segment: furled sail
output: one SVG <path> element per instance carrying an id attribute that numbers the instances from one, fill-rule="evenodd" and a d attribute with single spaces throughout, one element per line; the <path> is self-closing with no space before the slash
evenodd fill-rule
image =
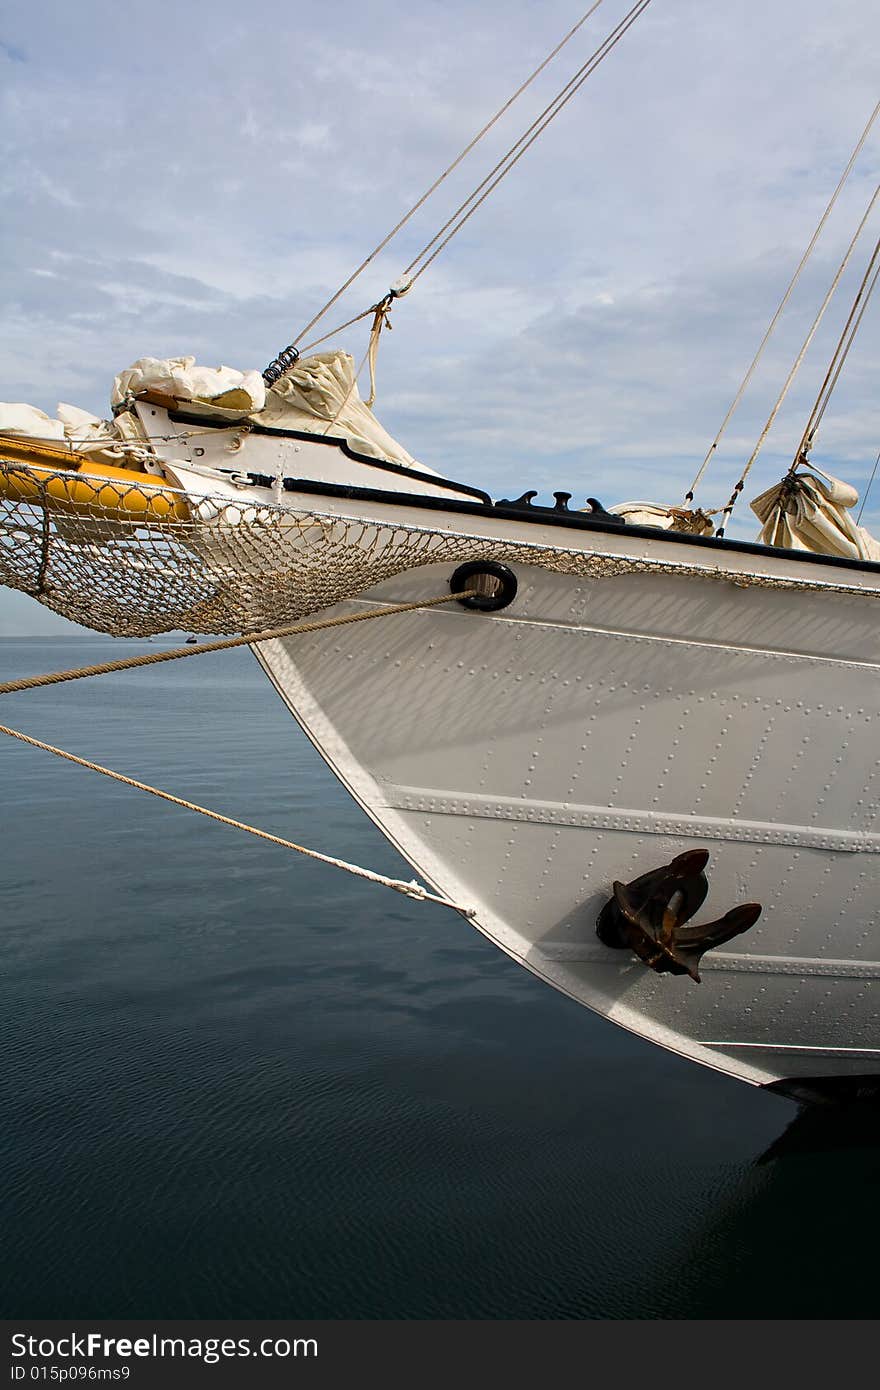
<path id="1" fill-rule="evenodd" d="M 431 473 L 435 471 L 419 463 L 383 428 L 370 408 L 359 395 L 353 358 L 347 352 L 336 350 L 303 357 L 266 391 L 266 407 L 253 418 L 264 425 L 341 437 L 357 452 Z"/>
<path id="2" fill-rule="evenodd" d="M 36 438 L 61 441 L 65 440 L 65 427 L 61 419 L 51 417 L 41 410 L 28 404 L 19 402 L 0 402 L 0 434 L 23 438 Z"/>
<path id="3" fill-rule="evenodd" d="M 242 372 L 226 366 L 213 367 L 199 366 L 191 355 L 166 359 L 141 358 L 115 378 L 110 402 L 116 410 L 128 399 L 148 394 L 176 403 L 193 403 L 232 418 L 239 419 L 263 408 L 266 392 L 261 374 L 254 370 Z"/>
<path id="4" fill-rule="evenodd" d="M 763 524 L 759 540 L 765 545 L 805 550 L 860 560 L 880 561 L 880 542 L 864 527 L 857 524 L 849 513 L 860 498 L 855 488 L 811 465 L 811 472 L 790 473 L 783 480 L 754 499 L 749 505 Z"/>
<path id="5" fill-rule="evenodd" d="M 304 357 L 268 390 L 259 371 L 197 365 L 195 357 L 141 358 L 115 377 L 110 401 L 115 413 L 128 401 L 145 396 L 163 402 L 171 409 L 195 407 L 202 413 L 227 422 L 249 420 L 268 427 L 343 438 L 353 451 L 435 475 L 435 470 L 415 461 L 406 449 L 385 430 L 358 392 L 354 361 L 349 353 L 337 350 Z M 56 419 L 24 403 L 0 403 L 0 433 L 66 442 L 80 451 L 106 447 L 126 434 L 123 416 L 117 414 L 115 422 L 102 421 L 76 407 L 59 404 Z"/>
<path id="6" fill-rule="evenodd" d="M 416 461 L 383 427 L 359 395 L 353 358 L 346 351 L 334 350 L 303 357 L 267 390 L 259 371 L 241 372 L 226 366 L 212 367 L 199 366 L 191 356 L 166 359 L 142 358 L 115 378 L 111 401 L 116 409 L 127 399 L 145 395 L 165 401 L 173 408 L 197 406 L 200 412 L 229 421 L 246 419 L 270 427 L 344 438 L 355 452 L 411 467 Z M 419 463 L 420 472 L 434 472 Z"/>
<path id="7" fill-rule="evenodd" d="M 127 459 L 130 467 L 137 451 L 130 448 L 124 453 L 120 447 L 125 440 L 130 445 L 141 438 L 139 431 L 129 426 L 124 418 L 114 421 L 103 420 L 80 408 L 64 403 L 58 403 L 56 417 L 51 417 L 41 410 L 28 404 L 0 402 L 0 436 L 23 440 L 32 440 L 59 445 L 71 453 L 86 455 L 90 460 L 117 463 Z"/>

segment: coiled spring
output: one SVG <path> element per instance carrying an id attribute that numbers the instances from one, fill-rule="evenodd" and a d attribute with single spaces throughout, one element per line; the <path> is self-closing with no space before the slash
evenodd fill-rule
<path id="1" fill-rule="evenodd" d="M 291 343 L 279 353 L 262 372 L 262 377 L 267 386 L 273 386 L 284 373 L 295 365 L 300 356 L 299 350 Z"/>

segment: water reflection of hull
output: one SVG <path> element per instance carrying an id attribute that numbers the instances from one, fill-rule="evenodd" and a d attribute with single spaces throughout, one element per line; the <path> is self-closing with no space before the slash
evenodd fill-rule
<path id="1" fill-rule="evenodd" d="M 852 1149 L 864 1149 L 876 1154 L 880 1153 L 880 1080 L 868 1084 L 839 1082 L 839 1099 L 822 1102 L 815 1091 L 805 1092 L 805 1102 L 786 1129 L 757 1160 L 760 1165 L 796 1155 L 838 1153 Z M 848 1090 L 852 1098 L 844 1099 Z"/>

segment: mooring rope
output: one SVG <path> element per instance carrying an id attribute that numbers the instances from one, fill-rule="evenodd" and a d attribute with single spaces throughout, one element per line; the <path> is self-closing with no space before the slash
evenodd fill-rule
<path id="1" fill-rule="evenodd" d="M 122 784 L 150 794 L 168 802 L 305 856 L 343 870 L 358 877 L 380 884 L 419 901 L 427 901 L 450 907 L 469 918 L 476 916 L 475 909 L 465 908 L 450 899 L 431 893 L 416 881 L 407 882 L 389 877 L 308 848 L 207 808 L 49 744 L 10 727 L 0 725 L 0 733 L 57 756 L 65 760 L 108 777 Z"/>
<path id="2" fill-rule="evenodd" d="M 230 638 L 148 654 L 0 683 L 0 695 L 18 692 L 92 676 L 97 676 L 223 650 L 354 623 L 440 605 L 471 596 L 477 591 L 467 590 L 404 604 L 389 605 L 383 608 L 267 630 L 256 634 Z"/>
<path id="3" fill-rule="evenodd" d="M 0 725 L 0 733 L 173 804 L 364 879 L 392 889 L 418 901 L 431 902 L 451 908 L 468 918 L 476 916 L 476 909 L 464 907 L 443 896 L 434 894 L 414 880 L 408 882 L 386 876 L 301 845 L 167 792 L 4 725 Z M 82 678 L 110 673 L 309 632 L 443 604 L 474 595 L 475 590 L 466 590 L 406 604 L 389 605 L 385 608 L 265 631 L 255 635 L 224 639 L 194 647 L 187 647 L 0 683 L 0 694 L 13 693 Z"/>

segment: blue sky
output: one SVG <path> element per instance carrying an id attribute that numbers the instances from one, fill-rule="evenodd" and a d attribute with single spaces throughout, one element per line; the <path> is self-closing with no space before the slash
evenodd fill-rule
<path id="1" fill-rule="evenodd" d="M 201 362 L 260 368 L 285 344 L 586 8 L 585 0 L 357 4 L 250 11 L 228 0 L 48 3 L 7 6 L 0 20 L 2 191 L 0 400 L 27 401 L 53 413 L 60 399 L 106 415 L 113 375 L 139 356 L 193 353 Z M 413 454 L 442 471 L 505 496 L 529 487 L 570 490 L 576 498 L 680 500 L 718 425 L 878 94 L 875 88 L 880 14 L 875 0 L 653 1 L 643 18 L 397 310 L 380 355 L 377 415 Z M 880 121 L 698 500 L 713 506 L 725 500 L 879 176 Z M 628 7 L 625 0 L 608 0 L 499 127 L 351 290 L 328 326 L 371 304 Z M 877 401 L 880 318 L 870 310 L 820 434 L 815 460 L 862 486 L 880 447 Z M 754 473 L 750 496 L 777 479 L 788 464 L 878 231 L 877 215 Z M 0 632 L 63 631 L 66 625 L 28 599 L 0 594 Z M 758 525 L 745 505 L 731 533 L 753 538 Z M 863 519 L 880 531 L 880 484 Z M 365 337 L 353 329 L 338 342 L 360 357 Z"/>

